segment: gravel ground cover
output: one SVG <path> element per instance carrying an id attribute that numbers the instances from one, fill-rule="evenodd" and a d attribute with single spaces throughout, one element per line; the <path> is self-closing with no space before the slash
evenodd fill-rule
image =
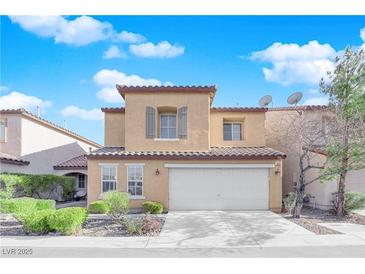
<path id="1" fill-rule="evenodd" d="M 107 237 L 126 237 L 135 236 L 128 233 L 126 228 L 123 224 L 114 221 L 107 216 L 103 215 L 98 216 L 94 214 L 86 223 L 83 227 L 81 231 L 78 232 L 76 236 L 84 236 Z M 23 229 L 23 225 L 10 214 L 0 213 L 0 236 L 33 236 L 40 235 L 32 233 L 30 234 Z M 162 213 L 161 215 L 150 215 L 150 217 L 158 221 L 160 227 L 158 231 L 152 234 L 149 234 L 149 236 L 157 236 L 161 230 L 165 221 L 165 217 Z M 136 221 L 140 221 L 144 218 L 144 214 L 129 214 L 126 218 Z M 62 235 L 59 233 L 49 233 L 48 236 L 57 236 Z"/>
<path id="2" fill-rule="evenodd" d="M 319 209 L 315 209 L 310 207 L 303 207 L 302 211 L 301 218 L 293 218 L 287 213 L 283 213 L 282 216 L 287 219 L 319 235 L 334 234 L 343 234 L 335 230 L 331 229 L 320 225 L 323 223 L 329 223 L 333 222 L 338 223 L 351 223 L 361 225 L 365 225 L 365 216 L 360 215 L 355 213 L 352 213 L 348 215 L 343 217 L 339 217 L 335 215 L 330 211 L 323 210 Z"/>

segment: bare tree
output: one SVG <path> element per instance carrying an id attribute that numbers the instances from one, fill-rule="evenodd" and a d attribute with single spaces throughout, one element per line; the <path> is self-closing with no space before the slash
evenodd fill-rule
<path id="1" fill-rule="evenodd" d="M 328 114 L 325 110 L 320 112 L 315 111 L 308 112 L 299 109 L 289 115 L 285 115 L 281 120 L 282 125 L 277 128 L 285 129 L 283 133 L 285 135 L 281 139 L 282 145 L 291 155 L 296 156 L 299 172 L 298 176 L 298 180 L 294 188 L 296 198 L 292 214 L 294 218 L 299 218 L 300 216 L 304 201 L 306 186 L 315 182 L 319 182 L 323 176 L 329 175 L 318 171 L 318 175 L 313 178 L 309 178 L 308 173 L 314 169 L 321 171 L 325 168 L 326 162 L 318 164 L 318 155 L 312 152 L 319 148 L 323 148 L 325 145 L 325 136 L 324 117 L 328 115 Z"/>

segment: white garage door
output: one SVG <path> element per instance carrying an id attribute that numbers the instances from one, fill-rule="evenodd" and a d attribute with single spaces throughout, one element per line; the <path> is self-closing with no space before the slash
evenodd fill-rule
<path id="1" fill-rule="evenodd" d="M 268 168 L 169 168 L 169 204 L 170 210 L 265 210 L 269 208 L 269 197 Z"/>

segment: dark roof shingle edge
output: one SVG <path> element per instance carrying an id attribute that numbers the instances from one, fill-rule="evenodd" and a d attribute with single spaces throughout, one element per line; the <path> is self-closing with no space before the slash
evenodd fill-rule
<path id="1" fill-rule="evenodd" d="M 265 112 L 269 109 L 266 108 L 258 107 L 212 107 L 211 110 L 213 112 Z"/>

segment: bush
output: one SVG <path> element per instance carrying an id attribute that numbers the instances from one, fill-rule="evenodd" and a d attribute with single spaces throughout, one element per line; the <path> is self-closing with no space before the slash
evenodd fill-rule
<path id="1" fill-rule="evenodd" d="M 142 233 L 148 235 L 154 235 L 159 233 L 161 228 L 161 226 L 160 222 L 150 216 L 145 216 L 145 219 L 144 217 L 143 222 L 141 228 Z"/>
<path id="2" fill-rule="evenodd" d="M 110 209 L 108 214 L 110 214 L 112 218 L 117 218 L 117 219 L 128 213 L 129 207 L 129 194 L 125 192 L 121 192 L 111 191 L 113 192 L 109 192 L 105 193 L 103 198 L 104 202 L 108 205 L 109 209 Z"/>
<path id="3" fill-rule="evenodd" d="M 88 211 L 89 213 L 100 214 L 107 214 L 109 212 L 109 208 L 108 204 L 104 201 L 97 201 L 90 203 L 90 205 L 88 207 Z"/>
<path id="4" fill-rule="evenodd" d="M 293 209 L 294 209 L 296 202 L 297 198 L 297 194 L 294 192 L 289 192 L 283 200 L 284 206 L 287 211 L 291 214 Z"/>
<path id="5" fill-rule="evenodd" d="M 63 197 L 66 199 L 71 198 L 74 186 L 74 179 L 71 177 L 54 175 L 50 174 L 40 175 L 34 175 L 18 173 L 11 174 L 9 173 L 1 173 L 0 176 L 1 189 L 0 193 L 0 197 L 5 198 L 10 198 L 14 197 L 17 188 L 21 189 L 25 196 L 31 197 L 35 196 L 40 198 L 40 193 L 51 192 L 57 185 L 61 185 L 63 189 Z"/>
<path id="6" fill-rule="evenodd" d="M 55 201 L 53 200 L 42 200 L 26 197 L 21 197 L 23 198 L 18 198 L 1 200 L 0 203 L 0 211 L 6 213 L 22 214 L 39 210 L 50 209 L 54 209 L 55 207 Z"/>
<path id="7" fill-rule="evenodd" d="M 24 226 L 25 229 L 30 232 L 37 233 L 46 233 L 50 231 L 49 221 L 49 217 L 55 214 L 56 210 L 54 209 L 43 209 L 45 210 L 40 210 L 36 211 L 26 214 L 22 215 L 22 222 Z"/>
<path id="8" fill-rule="evenodd" d="M 161 214 L 163 211 L 163 206 L 160 202 L 150 201 L 145 201 L 142 205 L 143 209 L 145 213 L 156 214 Z"/>
<path id="9" fill-rule="evenodd" d="M 75 233 L 81 229 L 82 225 L 86 222 L 88 214 L 86 208 L 76 207 L 68 207 L 70 208 L 65 208 L 57 210 L 51 215 L 47 218 L 49 225 L 50 231 L 55 231 L 60 232 L 67 235 Z"/>
<path id="10" fill-rule="evenodd" d="M 362 209 L 365 208 L 365 195 L 364 193 L 356 192 L 346 192 L 345 195 L 345 212 L 348 213 L 358 209 Z"/>
<path id="11" fill-rule="evenodd" d="M 125 219 L 124 222 L 124 224 L 126 227 L 128 234 L 135 235 L 142 235 L 142 226 L 141 222 L 137 222 L 139 221 Z"/>

